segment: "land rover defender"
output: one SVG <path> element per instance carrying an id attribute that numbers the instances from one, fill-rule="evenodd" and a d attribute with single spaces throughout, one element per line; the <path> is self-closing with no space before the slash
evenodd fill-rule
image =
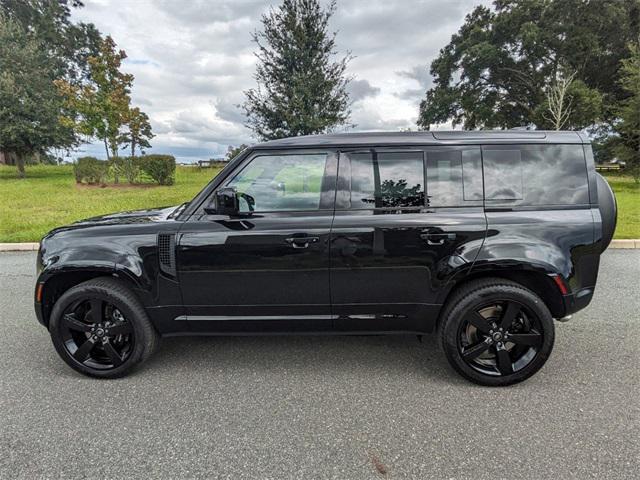
<path id="1" fill-rule="evenodd" d="M 606 181 L 596 173 L 590 141 L 577 132 L 514 131 L 433 132 L 340 134 L 289 138 L 254 145 L 235 158 L 191 201 L 180 206 L 106 215 L 52 230 L 40 243 L 35 301 L 36 318 L 49 330 L 54 346 L 64 361 L 79 372 L 96 377 L 121 377 L 151 354 L 161 336 L 184 335 L 308 334 L 438 334 L 445 356 L 456 371 L 476 384 L 506 386 L 528 378 L 543 366 L 554 345 L 554 320 L 564 319 L 588 305 L 594 293 L 600 257 L 613 236 L 617 216 L 615 198 Z"/>

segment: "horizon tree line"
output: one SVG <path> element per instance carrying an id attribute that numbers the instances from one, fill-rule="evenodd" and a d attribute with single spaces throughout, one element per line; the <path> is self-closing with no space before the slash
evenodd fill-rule
<path id="1" fill-rule="evenodd" d="M 640 182 L 640 3 L 636 0 L 498 0 L 490 7 L 475 7 L 429 66 L 434 82 L 419 105 L 417 127 L 426 131 L 433 125 L 449 123 L 468 129 L 507 128 L 554 129 L 585 129 L 593 136 L 595 154 L 600 161 L 616 157 L 623 159 Z M 73 147 L 84 137 L 102 139 L 108 158 L 117 156 L 120 145 L 127 145 L 132 156 L 140 148 L 148 148 L 153 135 L 147 114 L 131 106 L 130 91 L 134 77 L 119 71 L 126 55 L 109 36 L 103 38 L 93 25 L 69 21 L 69 9 L 83 6 L 78 0 L 0 0 L 0 61 L 22 66 L 18 69 L 0 70 L 0 151 L 45 152 L 50 148 Z M 339 54 L 336 33 L 330 30 L 330 22 L 338 7 L 335 0 L 323 7 L 318 0 L 283 0 L 261 17 L 261 28 L 251 35 L 256 47 L 255 87 L 244 92 L 245 100 L 239 107 L 245 113 L 246 125 L 258 140 L 328 132 L 340 126 L 350 126 L 351 105 L 347 87 L 352 78 L 347 73 L 351 53 Z M 23 112 L 13 112 L 10 100 L 17 97 L 27 99 Z M 37 127 L 20 122 L 31 115 L 42 116 Z"/>

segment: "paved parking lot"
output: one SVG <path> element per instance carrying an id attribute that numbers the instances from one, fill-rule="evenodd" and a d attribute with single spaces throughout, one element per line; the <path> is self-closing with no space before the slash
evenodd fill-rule
<path id="1" fill-rule="evenodd" d="M 266 337 L 165 339 L 157 354 L 131 377 L 114 381 L 91 380 L 73 372 L 56 356 L 45 329 L 38 325 L 31 308 L 35 258 L 34 253 L 0 253 L 0 478 L 80 477 L 121 478 L 363 478 L 638 478 L 640 451 L 640 251 L 620 250 L 604 254 L 597 293 L 591 306 L 567 324 L 558 324 L 555 351 L 544 369 L 526 383 L 504 389 L 480 388 L 461 379 L 448 368 L 433 339 L 418 344 L 415 337 Z"/>

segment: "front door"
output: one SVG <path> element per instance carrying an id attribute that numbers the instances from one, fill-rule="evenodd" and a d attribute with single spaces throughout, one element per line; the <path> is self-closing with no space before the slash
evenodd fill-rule
<path id="1" fill-rule="evenodd" d="M 193 331 L 238 333 L 251 332 L 324 331 L 332 328 L 329 280 L 329 239 L 334 207 L 337 160 L 335 153 L 328 151 L 285 151 L 281 152 L 256 152 L 235 169 L 220 187 L 235 187 L 240 197 L 241 215 L 235 217 L 199 212 L 186 222 L 180 233 L 178 241 L 177 266 L 187 319 Z"/>
<path id="2" fill-rule="evenodd" d="M 331 243 L 331 286 L 335 329 L 345 331 L 430 331 L 440 309 L 440 292 L 457 272 L 472 265 L 485 237 L 486 223 L 482 205 L 482 181 L 480 149 L 476 147 L 436 147 L 430 148 L 382 149 L 341 152 L 335 214 Z"/>

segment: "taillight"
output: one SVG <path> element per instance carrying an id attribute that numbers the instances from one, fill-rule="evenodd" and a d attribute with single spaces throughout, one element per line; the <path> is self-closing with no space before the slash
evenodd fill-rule
<path id="1" fill-rule="evenodd" d="M 38 303 L 41 303 L 42 299 L 43 288 L 44 284 L 42 283 L 38 283 L 36 289 L 36 295 L 35 295 L 37 304 Z"/>
<path id="2" fill-rule="evenodd" d="M 560 275 L 552 275 L 552 278 L 560 291 L 562 295 L 564 295 L 568 294 L 568 290 L 566 285 L 565 284 L 565 283 Z"/>

